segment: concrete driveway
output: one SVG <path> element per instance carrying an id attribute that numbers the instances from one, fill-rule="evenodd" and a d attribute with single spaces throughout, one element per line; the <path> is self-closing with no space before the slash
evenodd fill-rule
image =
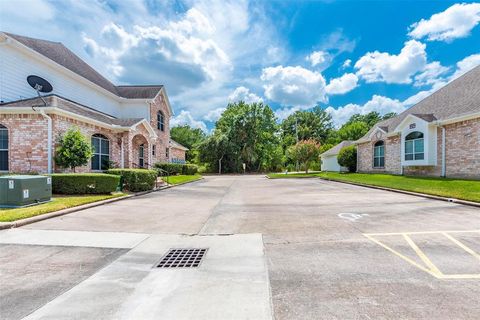
<path id="1" fill-rule="evenodd" d="M 24 272 L 21 268 L 8 268 L 0 262 L 0 271 L 11 273 L 1 285 L 11 289 L 7 294 L 0 292 L 0 314 L 12 320 L 38 309 L 30 318 L 63 318 L 57 312 L 82 295 L 88 286 L 106 276 L 120 277 L 124 268 L 131 267 L 131 261 L 148 261 L 147 265 L 161 256 L 170 245 L 158 246 L 159 235 L 164 243 L 178 243 L 188 238 L 190 246 L 209 236 L 208 245 L 217 248 L 221 265 L 210 262 L 204 268 L 213 267 L 207 277 L 222 274 L 222 268 L 232 268 L 224 285 L 249 282 L 254 290 L 244 286 L 237 287 L 239 296 L 245 297 L 244 308 L 222 319 L 264 319 L 272 316 L 262 307 L 248 314 L 249 297 L 255 298 L 261 306 L 270 306 L 270 295 L 275 319 L 480 319 L 480 209 L 413 196 L 313 179 L 268 180 L 261 176 L 212 177 L 190 184 L 32 224 L 19 229 L 0 233 L 0 240 L 8 250 L 1 249 L 0 261 L 27 265 L 29 259 L 14 258 L 11 251 L 18 252 L 18 257 L 32 255 L 32 244 L 45 250 L 44 259 L 39 259 L 40 251 L 36 252 L 38 263 L 51 265 L 52 253 L 45 249 L 59 244 L 70 249 L 93 247 L 106 252 L 95 252 L 95 262 L 89 261 L 90 268 L 80 277 L 70 271 L 62 274 L 73 293 L 65 294 L 65 287 L 60 288 L 46 300 L 58 297 L 45 307 L 43 299 L 27 310 L 21 302 L 21 295 L 11 294 L 13 288 L 29 286 L 36 292 L 32 296 L 41 296 L 46 286 L 52 292 L 52 283 L 21 283 Z M 161 318 L 222 318 L 221 313 L 214 314 L 215 305 L 206 313 L 179 313 L 177 300 L 170 310 L 178 310 Z M 134 280 L 136 294 L 126 293 L 122 303 L 135 295 L 137 305 L 148 298 L 148 294 L 138 292 L 140 281 Z M 239 248 L 241 259 L 228 252 L 228 243 Z M 167 300 L 157 292 L 159 301 L 150 295 L 150 303 L 160 304 Z M 244 234 L 245 239 L 229 238 L 225 234 Z M 80 262 L 90 255 L 72 253 Z M 152 281 L 166 282 L 165 275 L 160 275 Z M 262 261 L 266 261 L 267 276 L 263 277 Z M 52 266 L 52 271 L 63 270 L 64 264 Z M 152 277 L 150 269 L 143 269 L 145 278 Z M 248 250 L 241 250 L 241 242 L 249 243 Z M 114 311 L 126 318 L 133 313 Z M 188 302 L 197 297 L 191 291 Z M 119 242 L 123 235 L 132 240 Z M 113 310 L 103 310 L 105 318 Z M 142 312 L 151 310 L 142 305 Z M 111 263 L 112 257 L 118 257 L 117 261 Z M 241 272 L 235 273 L 235 265 Z M 81 282 L 89 274 L 89 280 Z"/>

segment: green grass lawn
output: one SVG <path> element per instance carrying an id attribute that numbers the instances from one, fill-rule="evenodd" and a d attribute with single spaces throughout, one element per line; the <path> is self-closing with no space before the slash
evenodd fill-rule
<path id="1" fill-rule="evenodd" d="M 10 209 L 0 208 L 0 222 L 8 222 L 31 217 L 72 207 L 103 200 L 125 196 L 127 194 L 119 193 L 108 195 L 88 195 L 70 196 L 54 195 L 51 202 L 28 207 Z"/>
<path id="2" fill-rule="evenodd" d="M 197 174 L 195 175 L 180 175 L 172 176 L 168 177 L 168 183 L 174 185 L 180 184 L 182 183 L 194 181 L 199 180 L 203 177 L 202 176 Z M 164 181 L 167 181 L 167 177 L 163 178 Z"/>
<path id="3" fill-rule="evenodd" d="M 318 176 L 318 172 L 313 172 L 315 173 L 307 173 L 309 174 L 303 173 L 287 173 L 289 174 L 281 173 L 271 173 L 267 174 L 268 177 L 272 179 L 276 179 L 293 178 L 313 178 Z"/>
<path id="4" fill-rule="evenodd" d="M 362 184 L 385 187 L 402 190 L 459 199 L 477 202 L 480 202 L 480 181 L 476 180 L 466 180 L 445 178 L 401 176 L 383 174 L 335 173 L 327 172 L 316 174 L 320 177 L 339 181 L 352 182 Z"/>

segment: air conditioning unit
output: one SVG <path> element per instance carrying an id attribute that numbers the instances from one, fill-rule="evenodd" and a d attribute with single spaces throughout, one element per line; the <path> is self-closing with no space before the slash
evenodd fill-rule
<path id="1" fill-rule="evenodd" d="M 10 176 L 0 176 L 0 207 L 7 208 L 12 208 L 28 206 L 50 201 L 52 193 L 52 188 L 51 177 L 34 175 L 12 175 Z"/>

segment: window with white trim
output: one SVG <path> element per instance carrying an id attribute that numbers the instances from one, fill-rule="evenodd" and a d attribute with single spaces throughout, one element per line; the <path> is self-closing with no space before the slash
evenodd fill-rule
<path id="1" fill-rule="evenodd" d="M 9 145 L 8 134 L 8 129 L 4 126 L 0 124 L 0 171 L 8 171 L 9 169 L 9 165 L 8 160 L 9 156 L 8 154 L 9 150 L 8 145 Z"/>
<path id="2" fill-rule="evenodd" d="M 92 137 L 91 142 L 93 149 L 93 154 L 91 162 L 91 166 L 92 170 L 107 170 L 109 167 L 110 157 L 110 153 L 109 142 L 108 138 L 103 135 L 99 134 L 94 134 Z"/>
<path id="3" fill-rule="evenodd" d="M 384 150 L 385 146 L 384 141 L 380 140 L 382 141 L 377 141 L 374 145 L 373 168 L 383 168 L 385 164 L 385 159 Z"/>
<path id="4" fill-rule="evenodd" d="M 141 144 L 139 147 L 139 166 L 140 168 L 144 168 L 145 163 L 144 154 L 144 148 L 145 148 L 144 144 Z"/>
<path id="5" fill-rule="evenodd" d="M 417 131 L 412 132 L 405 137 L 405 160 L 408 161 L 419 160 L 423 160 L 425 155 L 424 154 L 424 133 Z"/>

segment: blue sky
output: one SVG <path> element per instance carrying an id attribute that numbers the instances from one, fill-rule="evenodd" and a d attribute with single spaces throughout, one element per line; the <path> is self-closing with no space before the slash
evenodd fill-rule
<path id="1" fill-rule="evenodd" d="M 297 110 L 305 110 L 317 105 L 326 108 L 338 126 L 354 113 L 401 111 L 480 63 L 480 3 L 443 1 L 242 1 L 214 0 L 187 1 L 100 1 L 0 0 L 0 30 L 28 36 L 62 42 L 116 84 L 165 84 L 175 111 L 174 124 L 185 123 L 209 130 L 229 101 L 243 100 L 268 102 L 280 119 Z"/>

